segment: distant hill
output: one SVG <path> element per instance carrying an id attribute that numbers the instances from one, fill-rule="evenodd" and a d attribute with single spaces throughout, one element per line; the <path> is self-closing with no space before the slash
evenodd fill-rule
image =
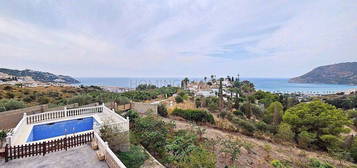
<path id="1" fill-rule="evenodd" d="M 0 68 L 0 74 L 5 75 L 7 75 L 15 77 L 31 77 L 33 80 L 43 82 L 50 82 L 61 83 L 72 84 L 79 83 L 79 81 L 69 76 L 60 75 L 56 75 L 48 72 L 35 71 L 27 69 L 25 70 L 17 70 L 2 68 Z"/>
<path id="2" fill-rule="evenodd" d="M 348 62 L 346 63 L 342 63 L 323 66 L 318 67 L 307 73 L 301 76 L 293 78 L 288 81 L 291 83 L 311 83 L 332 84 L 342 84 L 353 85 L 357 85 L 357 62 Z"/>

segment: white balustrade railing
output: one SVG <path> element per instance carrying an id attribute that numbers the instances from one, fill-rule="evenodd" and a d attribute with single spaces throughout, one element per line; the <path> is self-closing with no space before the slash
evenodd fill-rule
<path id="1" fill-rule="evenodd" d="M 70 109 L 66 111 L 68 117 L 69 116 L 74 116 L 88 114 L 94 113 L 98 113 L 103 112 L 103 107 L 105 106 L 96 106 L 92 107 L 88 107 L 82 108 Z"/>
<path id="2" fill-rule="evenodd" d="M 116 122 L 106 123 L 105 125 L 116 131 L 121 132 L 129 131 L 129 117 L 126 118 L 128 119 L 126 119 L 113 111 L 114 110 L 110 110 L 108 107 L 104 106 L 104 111 L 112 114 L 110 115 L 112 116 L 117 119 L 115 120 L 120 122 Z"/>
<path id="3" fill-rule="evenodd" d="M 27 124 L 31 124 L 40 122 L 48 120 L 61 118 L 65 117 L 66 113 L 65 115 L 65 110 L 60 110 L 58 111 L 54 111 L 42 113 L 39 114 L 29 115 L 26 117 L 26 122 Z"/>
<path id="4" fill-rule="evenodd" d="M 106 124 L 107 128 L 108 127 L 115 132 L 124 132 L 129 131 L 129 122 L 124 121 L 122 122 L 121 122 Z"/>
<path id="5" fill-rule="evenodd" d="M 28 115 L 26 118 L 26 122 L 27 124 L 31 124 L 45 121 L 50 120 L 64 118 L 66 117 L 75 116 L 87 114 L 98 113 L 103 112 L 103 106 L 93 106 L 95 107 L 90 107 L 71 109 L 66 109 L 66 108 L 63 110 L 46 112 L 32 115 Z"/>
<path id="6" fill-rule="evenodd" d="M 113 110 L 109 109 L 108 107 L 104 106 L 103 110 L 112 114 L 117 118 L 122 121 L 126 121 L 126 119 L 118 114 Z"/>

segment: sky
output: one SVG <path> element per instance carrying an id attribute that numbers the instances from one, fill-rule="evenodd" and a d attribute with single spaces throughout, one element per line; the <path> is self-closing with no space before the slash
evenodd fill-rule
<path id="1" fill-rule="evenodd" d="M 349 0 L 226 0 L 222 1 L 210 0 L 74 0 L 0 0 L 0 68 L 31 69 L 79 77 L 200 77 L 213 75 L 222 76 L 239 74 L 244 77 L 287 78 L 301 75 L 318 66 L 343 62 L 350 62 L 357 61 L 357 0 Z"/>

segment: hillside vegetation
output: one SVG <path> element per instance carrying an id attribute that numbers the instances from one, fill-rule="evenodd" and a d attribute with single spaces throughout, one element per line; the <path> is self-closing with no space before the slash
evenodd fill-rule
<path id="1" fill-rule="evenodd" d="M 158 113 L 170 120 L 175 120 L 177 125 L 180 122 L 180 126 L 187 130 L 190 122 L 198 124 L 201 129 L 210 129 L 204 137 L 206 142 L 215 143 L 216 167 L 280 167 L 284 168 L 293 167 L 315 168 L 320 167 L 352 167 L 356 166 L 352 162 L 357 162 L 357 139 L 353 135 L 356 129 L 355 124 L 357 120 L 357 111 L 352 109 L 355 103 L 355 98 L 349 98 L 351 101 L 351 106 L 343 106 L 347 109 L 336 108 L 335 105 L 339 105 L 338 101 L 327 102 L 325 97 L 309 97 L 301 98 L 300 95 L 292 94 L 278 94 L 261 91 L 256 91 L 253 84 L 248 81 L 229 80 L 233 84 L 225 88 L 219 86 L 218 95 L 209 97 L 196 96 L 188 91 L 179 91 L 175 98 L 171 98 L 165 103 L 168 108 L 168 113 Z M 220 94 L 221 88 L 227 90 L 226 94 Z M 210 115 L 213 115 L 213 120 L 208 120 Z M 199 114 L 201 119 L 196 119 Z M 215 83 L 212 79 L 210 82 Z"/>
<path id="2" fill-rule="evenodd" d="M 142 101 L 154 99 L 161 97 L 168 96 L 172 96 L 178 89 L 174 87 L 165 87 L 142 90 L 132 91 L 121 93 L 114 93 L 103 90 L 99 87 L 95 86 L 82 86 L 78 87 L 66 86 L 58 86 L 36 87 L 27 87 L 7 85 L 0 85 L 0 112 L 10 110 L 38 105 L 43 104 L 48 104 L 52 106 L 61 106 L 69 104 L 77 103 L 80 105 L 84 105 L 97 102 L 109 102 L 113 101 L 119 104 L 126 104 L 132 101 Z"/>

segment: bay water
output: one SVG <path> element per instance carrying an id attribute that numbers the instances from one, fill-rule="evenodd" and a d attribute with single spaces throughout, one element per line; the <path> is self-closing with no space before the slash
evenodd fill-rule
<path id="1" fill-rule="evenodd" d="M 289 83 L 287 78 L 241 78 L 241 80 L 248 80 L 255 84 L 256 89 L 261 90 L 273 92 L 286 93 L 294 93 L 317 94 L 327 94 L 339 92 L 357 88 L 357 86 L 347 85 L 325 84 L 307 84 L 293 83 Z M 182 78 L 166 78 L 144 77 L 141 78 L 137 77 L 135 78 L 127 77 L 103 78 L 93 77 L 77 78 L 80 82 L 80 85 L 84 85 L 89 86 L 89 85 L 104 86 L 111 86 L 127 88 L 134 88 L 140 84 L 152 84 L 158 86 L 158 87 L 170 85 L 173 86 L 180 86 Z M 200 81 L 201 79 L 203 82 L 203 78 L 190 78 L 190 80 Z"/>

